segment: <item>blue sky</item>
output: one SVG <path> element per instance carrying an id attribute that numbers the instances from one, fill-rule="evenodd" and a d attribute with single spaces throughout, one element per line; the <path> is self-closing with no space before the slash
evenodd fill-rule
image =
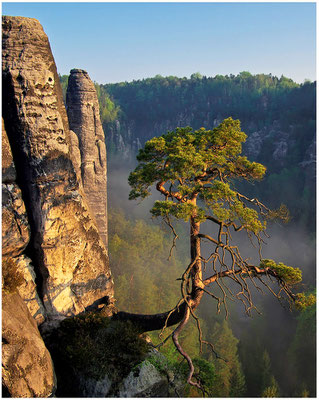
<path id="1" fill-rule="evenodd" d="M 244 70 L 254 73 L 271 73 L 278 76 L 284 75 L 302 83 L 305 79 L 316 80 L 316 47 L 315 38 L 316 7 L 314 3 L 188 3 L 27 3 L 2 2 L 2 15 L 17 15 L 36 18 L 41 22 L 49 39 L 58 70 L 62 74 L 68 74 L 71 68 L 85 68 L 93 80 L 102 83 L 128 81 L 150 77 L 160 74 L 164 76 L 172 75 L 189 77 L 195 71 L 207 76 L 219 74 L 236 74 Z"/>

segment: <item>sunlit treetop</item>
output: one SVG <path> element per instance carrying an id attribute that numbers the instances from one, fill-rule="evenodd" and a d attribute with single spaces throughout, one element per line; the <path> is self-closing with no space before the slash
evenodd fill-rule
<path id="1" fill-rule="evenodd" d="M 262 164 L 250 161 L 242 155 L 242 144 L 246 139 L 246 134 L 240 130 L 240 121 L 227 118 L 217 127 L 211 130 L 200 129 L 193 131 L 191 127 L 178 128 L 164 135 L 150 139 L 140 151 L 137 157 L 139 163 L 135 171 L 130 174 L 129 181 L 131 186 L 130 199 L 144 198 L 150 195 L 152 185 L 156 184 L 157 189 L 165 196 L 165 201 L 157 201 L 151 211 L 154 216 L 161 216 L 170 215 L 187 221 L 192 216 L 196 216 L 197 221 L 205 221 L 207 213 L 225 223 L 237 222 L 239 226 L 254 233 L 258 233 L 266 228 L 266 218 L 277 217 L 276 212 L 271 212 L 259 202 L 249 202 L 247 198 L 236 191 L 234 184 L 236 179 L 242 179 L 250 181 L 259 180 L 265 175 L 266 169 Z M 195 201 L 200 199 L 200 205 Z"/>
<path id="2" fill-rule="evenodd" d="M 161 136 L 150 139 L 140 151 L 137 158 L 140 163 L 138 168 L 131 174 L 130 184 L 143 183 L 132 190 L 131 198 L 144 197 L 149 194 L 149 186 L 156 181 L 160 180 L 174 184 L 176 180 L 182 185 L 186 185 L 191 189 L 195 189 L 198 182 L 211 182 L 218 177 L 226 182 L 229 178 L 240 177 L 247 179 L 260 179 L 264 176 L 266 168 L 260 164 L 248 161 L 246 157 L 240 156 L 242 149 L 242 144 L 246 138 L 246 134 L 240 130 L 240 121 L 229 118 L 212 130 L 201 129 L 194 131 L 190 127 L 180 128 Z"/>

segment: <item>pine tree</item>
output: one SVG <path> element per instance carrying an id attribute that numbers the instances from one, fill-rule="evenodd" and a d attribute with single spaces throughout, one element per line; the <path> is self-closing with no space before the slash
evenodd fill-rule
<path id="1" fill-rule="evenodd" d="M 216 323 L 214 327 L 210 338 L 209 339 L 214 345 L 216 352 L 220 358 L 214 359 L 213 355 L 209 358 L 214 361 L 215 369 L 215 374 L 214 387 L 212 392 L 214 397 L 242 397 L 245 393 L 245 379 L 238 356 L 237 349 L 238 341 L 233 334 L 226 320 L 221 323 Z"/>
<path id="2" fill-rule="evenodd" d="M 298 299 L 299 304 L 308 303 L 309 298 L 294 295 L 290 287 L 301 281 L 301 272 L 299 268 L 295 268 L 267 259 L 262 259 L 261 249 L 268 219 L 279 218 L 284 221 L 288 220 L 288 210 L 283 206 L 273 212 L 256 198 L 250 198 L 238 191 L 235 184 L 238 179 L 250 181 L 261 180 L 267 169 L 261 164 L 249 161 L 241 152 L 246 136 L 241 130 L 239 121 L 228 117 L 217 127 L 212 130 L 200 129 L 196 131 L 189 127 L 176 129 L 164 135 L 149 140 L 139 152 L 137 159 L 139 163 L 135 169 L 128 177 L 131 188 L 129 199 L 144 199 L 150 195 L 153 185 L 165 200 L 156 200 L 151 210 L 153 217 L 160 217 L 171 228 L 174 235 L 172 250 L 178 236 L 172 224 L 172 219 L 183 220 L 189 224 L 190 254 L 190 261 L 180 279 L 181 298 L 173 309 L 165 313 L 150 315 L 135 315 L 119 312 L 115 318 L 131 320 L 139 325 L 141 330 L 156 330 L 179 323 L 172 336 L 172 340 L 180 353 L 187 361 L 189 368 L 188 384 L 200 387 L 198 383 L 193 380 L 194 366 L 191 359 L 179 342 L 179 335 L 192 316 L 199 323 L 195 313 L 205 293 L 209 295 L 217 302 L 218 311 L 223 306 L 227 314 L 227 298 L 241 300 L 248 314 L 255 308 L 249 286 L 252 281 L 256 280 L 255 286 L 261 283 L 280 299 L 283 294 L 291 301 Z M 256 265 L 251 263 L 241 255 L 239 248 L 232 241 L 232 234 L 240 231 L 244 232 L 259 245 L 260 262 Z M 204 258 L 201 251 L 202 241 L 207 241 L 211 246 L 211 253 L 208 258 Z M 272 277 L 280 286 L 277 295 L 264 279 Z M 233 293 L 226 284 L 227 280 L 236 282 L 238 291 Z M 212 293 L 211 285 L 216 288 Z"/>
<path id="3" fill-rule="evenodd" d="M 271 363 L 269 354 L 265 349 L 262 356 L 261 365 L 261 397 L 279 397 L 279 387 L 277 382 L 275 379 L 274 375 L 272 373 Z"/>

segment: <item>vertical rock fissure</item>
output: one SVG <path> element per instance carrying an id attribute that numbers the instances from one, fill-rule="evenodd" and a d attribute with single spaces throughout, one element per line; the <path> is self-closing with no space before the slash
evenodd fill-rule
<path id="1" fill-rule="evenodd" d="M 48 272 L 43 261 L 43 252 L 41 249 L 41 230 L 39 230 L 39 224 L 35 222 L 34 217 L 42 215 L 40 202 L 36 185 L 30 183 L 35 181 L 33 175 L 33 170 L 29 168 L 30 161 L 22 149 L 30 146 L 27 140 L 21 145 L 21 139 L 24 135 L 19 135 L 17 128 L 19 125 L 19 117 L 15 107 L 12 75 L 8 73 L 2 75 L 2 83 L 3 87 L 2 96 L 4 106 L 2 110 L 6 132 L 7 132 L 17 176 L 16 182 L 20 189 L 25 206 L 30 228 L 30 240 L 24 252 L 29 257 L 34 268 L 36 289 L 38 295 L 43 305 L 43 295 L 45 283 L 48 276 Z M 35 246 L 38 241 L 39 245 Z M 41 222 L 40 226 L 44 225 Z"/>

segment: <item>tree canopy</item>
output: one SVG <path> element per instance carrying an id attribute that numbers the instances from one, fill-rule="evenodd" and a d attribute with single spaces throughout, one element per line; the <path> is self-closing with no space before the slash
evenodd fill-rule
<path id="1" fill-rule="evenodd" d="M 144 198 L 150 194 L 150 187 L 156 182 L 157 188 L 165 197 L 165 201 L 157 201 L 151 211 L 154 216 L 165 216 L 172 215 L 177 218 L 181 218 L 187 221 L 191 216 L 196 214 L 196 221 L 206 220 L 205 211 L 210 209 L 217 219 L 224 222 L 238 219 L 242 221 L 244 227 L 255 232 L 262 230 L 265 225 L 258 221 L 258 215 L 250 209 L 243 209 L 243 203 L 244 197 L 230 187 L 230 182 L 235 178 L 241 178 L 249 180 L 260 179 L 264 176 L 266 169 L 262 164 L 251 162 L 245 157 L 240 155 L 246 135 L 240 130 L 240 123 L 229 118 L 213 130 L 201 129 L 194 131 L 190 127 L 179 128 L 160 137 L 154 138 L 147 142 L 137 157 L 139 164 L 135 171 L 129 176 L 129 182 L 133 189 L 130 194 L 130 199 L 141 197 Z M 205 208 L 196 205 L 195 201 L 199 197 Z M 165 188 L 164 184 L 169 185 L 169 189 Z"/>
<path id="2" fill-rule="evenodd" d="M 247 136 L 241 130 L 239 121 L 228 117 L 217 127 L 212 130 L 201 129 L 193 131 L 191 127 L 177 128 L 164 135 L 149 140 L 137 155 L 138 165 L 128 178 L 131 186 L 130 199 L 143 199 L 150 195 L 153 185 L 165 199 L 155 201 L 151 211 L 153 216 L 163 218 L 174 234 L 172 249 L 176 244 L 177 235 L 172 222 L 172 218 L 186 220 L 190 226 L 190 262 L 181 277 L 181 298 L 174 309 L 165 315 L 164 329 L 168 324 L 179 323 L 172 336 L 175 346 L 188 362 L 189 370 L 188 382 L 193 385 L 200 386 L 193 378 L 194 367 L 190 358 L 180 345 L 178 337 L 191 316 L 197 320 L 201 344 L 212 345 L 202 339 L 201 329 L 195 311 L 205 293 L 216 300 L 218 312 L 223 304 L 227 315 L 227 298 L 238 299 L 243 303 L 247 313 L 256 308 L 252 299 L 249 282 L 262 291 L 259 285 L 268 288 L 278 299 L 285 295 L 287 299 L 301 306 L 314 300 L 293 293 L 291 287 L 301 281 L 301 272 L 299 268 L 295 268 L 262 257 L 262 245 L 266 236 L 267 220 L 277 218 L 287 222 L 289 217 L 287 209 L 282 205 L 276 210 L 270 210 L 256 198 L 250 198 L 236 190 L 235 181 L 242 180 L 254 181 L 262 179 L 267 169 L 263 165 L 249 160 L 241 155 L 242 145 Z M 258 266 L 243 258 L 237 245 L 232 244 L 232 234 L 244 230 L 252 241 L 256 238 L 260 261 Z M 209 242 L 212 246 L 209 256 L 204 258 L 201 249 L 202 240 Z M 229 278 L 238 286 L 238 292 L 224 282 L 224 278 Z M 278 284 L 279 290 L 275 291 L 272 280 Z M 175 314 L 179 314 L 177 319 L 171 318 Z M 212 226 L 218 227 L 215 234 Z M 202 223 L 206 230 L 202 232 Z"/>

